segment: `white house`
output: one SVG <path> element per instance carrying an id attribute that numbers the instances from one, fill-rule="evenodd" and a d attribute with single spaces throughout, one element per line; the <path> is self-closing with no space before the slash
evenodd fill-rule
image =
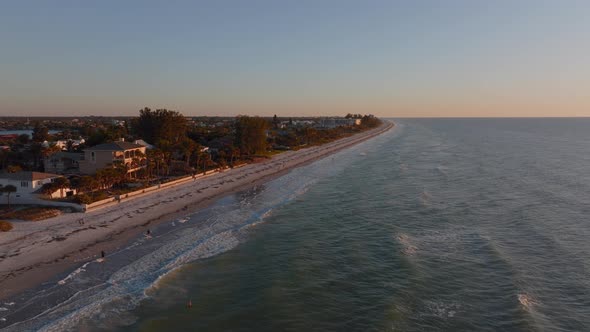
<path id="1" fill-rule="evenodd" d="M 53 182 L 56 178 L 63 177 L 60 175 L 40 172 L 20 171 L 22 172 L 0 174 L 0 185 L 4 186 L 12 185 L 16 187 L 16 192 L 12 194 L 15 197 L 30 197 L 38 192 L 44 184 Z M 60 196 L 60 191 L 58 190 L 50 195 L 55 198 Z M 64 193 L 72 190 L 70 189 L 64 189 Z"/>
<path id="2" fill-rule="evenodd" d="M 85 156 L 81 153 L 74 153 L 60 151 L 47 156 L 44 159 L 44 168 L 46 172 L 58 174 L 74 173 L 75 174 L 79 173 L 79 163 L 83 158 Z"/>

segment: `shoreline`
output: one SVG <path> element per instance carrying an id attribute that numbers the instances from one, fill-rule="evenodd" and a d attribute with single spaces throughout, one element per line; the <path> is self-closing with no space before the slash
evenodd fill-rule
<path id="1" fill-rule="evenodd" d="M 163 191 L 156 192 L 111 206 L 85 213 L 72 213 L 37 222 L 16 222 L 13 231 L 0 234 L 0 300 L 4 300 L 40 285 L 49 279 L 74 268 L 99 256 L 101 251 L 112 252 L 126 245 L 131 240 L 146 231 L 148 225 L 155 225 L 191 214 L 204 208 L 221 198 L 255 185 L 266 182 L 285 174 L 293 169 L 310 163 L 341 150 L 379 135 L 394 127 L 394 123 L 385 121 L 381 126 L 322 145 L 281 153 L 264 162 L 249 164 L 243 167 L 213 174 L 180 184 Z"/>

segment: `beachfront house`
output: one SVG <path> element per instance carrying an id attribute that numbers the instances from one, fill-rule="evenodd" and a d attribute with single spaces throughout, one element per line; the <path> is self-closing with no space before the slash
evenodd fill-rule
<path id="1" fill-rule="evenodd" d="M 101 144 L 88 148 L 84 150 L 84 158 L 80 162 L 80 173 L 92 175 L 96 173 L 99 169 L 114 167 L 118 165 L 125 165 L 129 176 L 133 177 L 138 170 L 145 168 L 146 162 L 146 147 L 138 144 L 122 141 Z"/>
<path id="2" fill-rule="evenodd" d="M 15 198 L 29 198 L 41 193 L 41 188 L 45 184 L 54 182 L 57 178 L 64 177 L 57 174 L 26 171 L 20 171 L 22 172 L 0 174 L 0 184 L 3 188 L 9 185 L 16 187 L 16 192 L 13 194 Z M 53 198 L 59 197 L 64 193 L 73 192 L 71 189 L 67 188 L 61 188 L 47 194 Z"/>
<path id="3" fill-rule="evenodd" d="M 78 174 L 80 170 L 80 162 L 83 158 L 84 154 L 80 153 L 66 152 L 56 152 L 44 158 L 44 165 L 45 171 L 49 173 L 66 174 Z"/>

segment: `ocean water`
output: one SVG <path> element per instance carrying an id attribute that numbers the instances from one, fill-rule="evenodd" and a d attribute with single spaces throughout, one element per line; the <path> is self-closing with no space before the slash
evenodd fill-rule
<path id="1" fill-rule="evenodd" d="M 225 198 L 203 211 L 153 228 L 153 239 L 139 238 L 128 247 L 109 255 L 105 263 L 90 262 L 14 299 L 14 305 L 4 304 L 0 316 L 5 330 L 82 331 L 548 331 L 590 331 L 590 119 L 400 119 L 395 129 L 364 143 L 298 169 L 265 184 Z"/>
<path id="2" fill-rule="evenodd" d="M 26 134 L 30 137 L 32 137 L 33 130 L 0 130 L 0 135 L 15 135 L 13 134 L 19 135 Z M 51 134 L 56 134 L 61 132 L 61 130 L 48 130 L 48 133 Z"/>

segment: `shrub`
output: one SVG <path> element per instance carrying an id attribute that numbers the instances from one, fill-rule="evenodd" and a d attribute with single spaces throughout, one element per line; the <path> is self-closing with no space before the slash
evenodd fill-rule
<path id="1" fill-rule="evenodd" d="M 90 204 L 97 201 L 108 198 L 109 196 L 106 192 L 100 191 L 98 192 L 83 194 L 76 195 L 73 199 L 74 202 L 80 204 Z"/>
<path id="2" fill-rule="evenodd" d="M 0 231 L 5 232 L 6 232 L 10 231 L 13 227 L 11 223 L 7 221 L 0 221 Z"/>
<path id="3" fill-rule="evenodd" d="M 109 196 L 106 192 L 100 191 L 99 192 L 95 192 L 93 196 L 93 201 L 97 201 L 109 198 Z"/>
<path id="4" fill-rule="evenodd" d="M 73 200 L 73 201 L 79 204 L 88 204 L 92 203 L 92 197 L 86 194 L 79 194 L 78 196 L 77 194 Z"/>

